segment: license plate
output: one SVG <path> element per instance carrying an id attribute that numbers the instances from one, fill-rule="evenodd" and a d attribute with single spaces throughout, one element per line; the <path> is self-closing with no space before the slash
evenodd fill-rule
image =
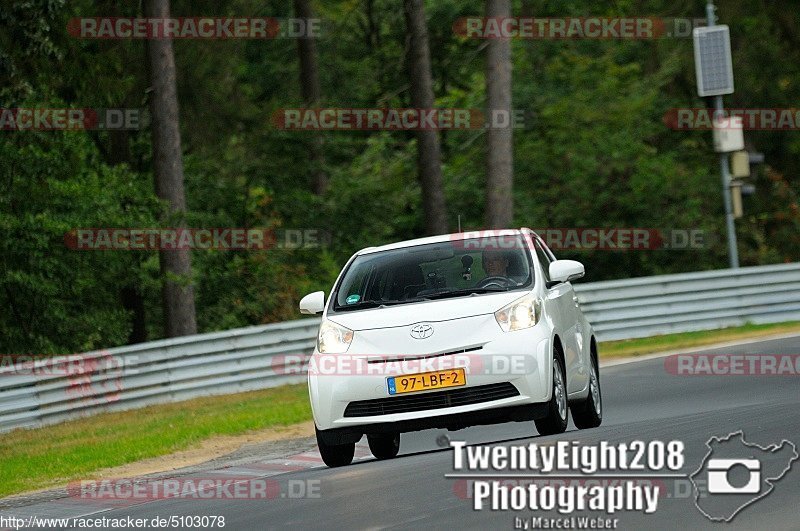
<path id="1" fill-rule="evenodd" d="M 462 386 L 466 383 L 464 367 L 424 373 L 391 377 L 387 379 L 389 394 L 393 395 L 398 394 L 436 389 Z"/>

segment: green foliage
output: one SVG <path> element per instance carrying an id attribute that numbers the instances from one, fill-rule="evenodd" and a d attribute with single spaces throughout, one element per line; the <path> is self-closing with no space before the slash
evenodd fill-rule
<path id="1" fill-rule="evenodd" d="M 85 135 L 72 133 L 26 132 L 0 135 L 0 260 L 0 305 L 6 309 L 0 322 L 0 334 L 3 352 L 28 353 L 77 352 L 125 343 L 130 331 L 129 317 L 120 304 L 120 287 L 138 284 L 141 271 L 137 256 L 128 253 L 73 251 L 65 245 L 66 234 L 77 228 L 153 225 L 152 213 L 157 205 L 153 198 L 150 183 L 122 166 L 112 168 L 100 162 L 96 147 Z"/>
<path id="2" fill-rule="evenodd" d="M 330 288 L 340 267 L 359 248 L 423 235 L 414 134 L 407 132 L 326 132 L 321 135 L 330 190 L 321 198 L 310 193 L 312 133 L 278 130 L 271 119 L 278 109 L 301 106 L 297 43 L 289 38 L 264 41 L 175 41 L 189 225 L 196 227 L 249 227 L 330 231 L 330 245 L 320 249 L 193 252 L 198 324 L 205 331 L 295 318 L 297 301 L 305 292 Z M 705 106 L 695 93 L 691 39 L 645 40 L 538 40 L 513 42 L 513 107 L 525 111 L 525 127 L 515 130 L 515 224 L 536 227 L 629 227 L 701 229 L 712 235 L 707 248 L 693 251 L 563 252 L 558 255 L 587 262 L 587 281 L 726 267 L 718 162 L 708 132 L 677 132 L 666 127 L 662 117 L 671 108 Z M 0 305 L 0 349 L 5 352 L 64 352 L 126 344 L 138 322 L 150 340 L 162 336 L 159 264 L 156 252 L 75 252 L 63 245 L 63 233 L 78 227 L 154 227 L 163 207 L 154 200 L 149 130 L 126 132 L 0 132 Z M 139 16 L 140 5 L 101 1 L 14 0 L 0 14 L 0 100 L 5 107 L 148 107 L 146 42 L 78 40 L 65 33 L 68 19 L 83 16 Z M 387 0 L 313 2 L 326 32 L 317 43 L 323 107 L 406 107 L 410 105 L 404 16 L 398 2 Z M 725 100 L 728 107 L 794 107 L 800 96 L 800 22 L 780 3 L 735 0 L 720 6 L 721 22 L 731 25 L 737 92 Z M 766 154 L 767 165 L 753 177 L 758 194 L 745 200 L 745 217 L 737 222 L 742 265 L 800 260 L 797 165 L 800 137 L 796 132 L 747 132 L 749 148 Z M 455 36 L 452 25 L 460 17 L 484 15 L 480 0 L 426 2 L 436 106 L 484 109 L 485 42 Z M 484 220 L 485 135 L 483 130 L 442 132 L 443 174 L 451 228 L 480 229 Z M 513 13 L 540 16 L 703 16 L 703 5 L 693 0 L 608 1 L 559 3 L 519 0 Z M 290 2 L 244 0 L 172 0 L 173 16 L 292 16 Z M 133 293 L 141 308 L 135 311 L 125 299 Z"/>
<path id="3" fill-rule="evenodd" d="M 7 0 L 0 11 L 0 102 L 4 103 L 24 99 L 35 92 L 36 78 L 41 74 L 40 70 L 48 67 L 48 60 L 58 60 L 63 56 L 52 40 L 53 25 L 64 5 L 64 0 Z"/>

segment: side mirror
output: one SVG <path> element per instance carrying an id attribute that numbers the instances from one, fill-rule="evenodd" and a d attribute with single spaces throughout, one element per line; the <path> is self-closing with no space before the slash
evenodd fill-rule
<path id="1" fill-rule="evenodd" d="M 549 275 L 553 284 L 561 282 L 566 282 L 583 277 L 585 273 L 585 269 L 582 263 L 572 260 L 557 260 L 549 264 Z"/>
<path id="2" fill-rule="evenodd" d="M 304 296 L 299 303 L 299 309 L 302 314 L 315 315 L 321 313 L 324 309 L 325 300 L 324 299 L 324 291 L 317 291 Z"/>

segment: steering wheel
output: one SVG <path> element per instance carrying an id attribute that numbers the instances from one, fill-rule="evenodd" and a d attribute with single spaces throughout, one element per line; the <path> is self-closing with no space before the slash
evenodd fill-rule
<path id="1" fill-rule="evenodd" d="M 511 283 L 510 279 L 502 276 L 491 276 L 483 279 L 476 285 L 476 288 L 485 288 L 494 285 L 499 287 L 504 288 L 508 287 Z"/>

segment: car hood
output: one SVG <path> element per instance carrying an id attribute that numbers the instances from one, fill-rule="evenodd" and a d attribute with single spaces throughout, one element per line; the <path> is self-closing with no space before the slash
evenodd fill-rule
<path id="1" fill-rule="evenodd" d="M 326 318 L 336 323 L 355 331 L 406 326 L 421 322 L 434 322 L 451 320 L 493 313 L 509 303 L 529 293 L 526 289 L 509 292 L 482 294 L 430 301 L 425 301 L 365 310 L 360 310 L 327 314 Z"/>

